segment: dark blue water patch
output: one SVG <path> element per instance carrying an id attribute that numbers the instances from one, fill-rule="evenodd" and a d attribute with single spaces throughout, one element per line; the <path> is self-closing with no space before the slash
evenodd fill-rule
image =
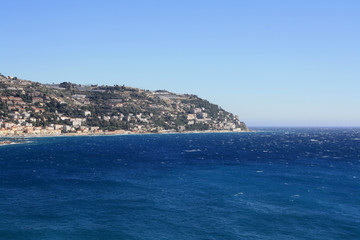
<path id="1" fill-rule="evenodd" d="M 221 239 L 357 239 L 360 234 L 360 129 L 274 129 L 253 133 L 142 135 L 39 138 L 25 144 L 2 146 L 0 150 L 0 239 Z"/>

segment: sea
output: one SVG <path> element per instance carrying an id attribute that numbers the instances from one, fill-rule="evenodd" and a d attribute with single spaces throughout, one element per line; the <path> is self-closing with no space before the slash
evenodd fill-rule
<path id="1" fill-rule="evenodd" d="M 235 133 L 159 134 L 137 135 L 28 138 L 25 143 L 0 146 L 0 239 L 20 240 L 59 239 L 124 239 L 165 240 L 277 239 L 320 239 L 360 239 L 360 128 L 258 128 L 255 132 Z"/>

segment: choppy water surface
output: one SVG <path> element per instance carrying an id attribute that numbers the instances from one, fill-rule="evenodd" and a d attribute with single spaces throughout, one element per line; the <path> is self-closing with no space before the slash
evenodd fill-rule
<path id="1" fill-rule="evenodd" d="M 360 239 L 360 129 L 271 129 L 254 133 L 189 134 L 41 138 L 28 143 L 0 147 L 0 239 Z"/>

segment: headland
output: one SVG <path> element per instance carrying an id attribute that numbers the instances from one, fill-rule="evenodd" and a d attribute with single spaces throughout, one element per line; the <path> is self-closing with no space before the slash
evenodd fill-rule
<path id="1" fill-rule="evenodd" d="M 11 76 L 0 75 L 0 137 L 20 137 L 96 135 L 140 134 L 159 133 L 218 132 L 238 132 L 249 131 L 245 123 L 239 120 L 239 117 L 206 100 L 191 94 L 178 94 L 163 90 L 152 91 L 120 85 L 111 86 L 97 85 L 82 85 L 66 82 L 55 84 L 44 84 Z"/>

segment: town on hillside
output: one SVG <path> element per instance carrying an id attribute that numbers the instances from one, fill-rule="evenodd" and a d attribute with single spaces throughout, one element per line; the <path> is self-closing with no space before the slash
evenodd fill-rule
<path id="1" fill-rule="evenodd" d="M 181 132 L 206 131 L 248 131 L 245 123 L 240 121 L 238 117 L 209 102 L 194 95 L 186 94 L 177 94 L 162 90 L 152 91 L 117 85 L 113 86 L 95 85 L 82 85 L 65 82 L 58 84 L 45 84 L 0 74 L 0 136 L 52 135 L 73 134 L 154 133 Z"/>

